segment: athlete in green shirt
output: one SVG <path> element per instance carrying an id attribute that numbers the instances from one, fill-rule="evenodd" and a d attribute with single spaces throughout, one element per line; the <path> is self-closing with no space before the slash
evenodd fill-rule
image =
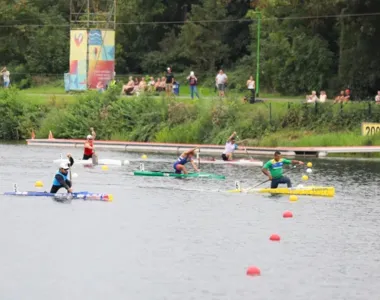
<path id="1" fill-rule="evenodd" d="M 271 181 L 271 188 L 277 188 L 279 184 L 287 184 L 288 188 L 292 187 L 291 181 L 288 177 L 284 176 L 283 175 L 283 165 L 286 164 L 288 165 L 293 164 L 298 164 L 303 165 L 304 163 L 302 161 L 285 159 L 281 157 L 281 153 L 277 150 L 274 155 L 274 159 L 273 159 L 269 161 L 263 166 L 262 171 Z"/>

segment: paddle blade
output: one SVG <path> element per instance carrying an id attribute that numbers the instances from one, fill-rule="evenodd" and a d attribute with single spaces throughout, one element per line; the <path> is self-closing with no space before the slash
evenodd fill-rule
<path id="1" fill-rule="evenodd" d="M 234 190 L 229 190 L 226 192 L 233 193 L 240 193 L 243 191 L 239 189 L 232 189 Z"/>

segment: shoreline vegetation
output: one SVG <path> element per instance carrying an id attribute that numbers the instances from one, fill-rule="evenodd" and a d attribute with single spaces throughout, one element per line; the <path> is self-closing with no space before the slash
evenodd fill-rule
<path id="1" fill-rule="evenodd" d="M 36 138 L 47 138 L 49 131 L 53 132 L 55 138 L 84 138 L 90 126 L 96 128 L 99 139 L 127 141 L 224 144 L 227 137 L 236 130 L 241 140 L 237 143 L 246 146 L 266 146 L 270 147 L 287 146 L 311 147 L 318 146 L 363 146 L 380 145 L 380 135 L 362 136 L 360 130 L 361 122 L 380 122 L 380 105 L 366 101 L 341 104 L 326 103 L 320 104 L 305 104 L 301 98 L 278 100 L 268 100 L 263 103 L 249 104 L 243 103 L 241 95 L 236 94 L 222 100 L 217 97 L 205 97 L 198 100 L 192 100 L 188 97 L 180 97 L 168 99 L 162 96 L 141 95 L 137 97 L 120 97 L 119 86 L 102 93 L 91 91 L 74 95 L 56 94 L 47 88 L 41 92 L 12 89 L 0 90 L 0 112 L 3 118 L 0 128 L 0 140 L 20 140 L 30 138 L 32 130 L 36 133 Z"/>

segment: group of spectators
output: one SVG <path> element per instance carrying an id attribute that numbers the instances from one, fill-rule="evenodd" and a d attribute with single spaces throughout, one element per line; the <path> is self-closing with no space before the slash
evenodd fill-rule
<path id="1" fill-rule="evenodd" d="M 131 75 L 127 84 L 123 85 L 121 95 L 139 95 L 145 92 L 165 92 L 169 97 L 173 91 L 173 86 L 175 82 L 174 74 L 172 73 L 172 69 L 168 67 L 166 75 L 160 78 L 160 77 L 155 80 L 154 77 L 150 77 L 148 82 L 144 77 L 134 79 Z"/>

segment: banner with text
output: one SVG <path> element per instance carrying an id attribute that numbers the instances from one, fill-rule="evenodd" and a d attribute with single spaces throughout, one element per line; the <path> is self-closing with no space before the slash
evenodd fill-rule
<path id="1" fill-rule="evenodd" d="M 86 90 L 87 88 L 87 41 L 87 30 L 70 30 L 70 68 L 69 75 L 70 73 L 70 78 L 69 84 L 70 90 Z"/>
<path id="2" fill-rule="evenodd" d="M 115 56 L 115 30 L 89 30 L 88 45 L 89 54 L 88 61 L 89 65 L 88 72 L 88 80 L 89 88 L 96 88 L 101 83 L 104 87 L 112 80 L 114 76 Z"/>

